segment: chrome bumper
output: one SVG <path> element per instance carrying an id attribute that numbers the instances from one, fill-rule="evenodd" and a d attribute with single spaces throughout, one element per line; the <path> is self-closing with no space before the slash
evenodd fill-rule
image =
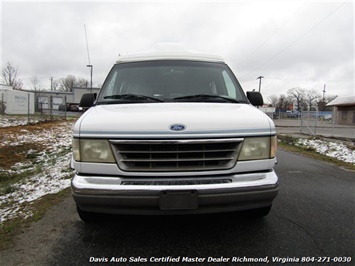
<path id="1" fill-rule="evenodd" d="M 124 214 L 172 214 L 205 213 L 242 210 L 270 206 L 278 191 L 278 178 L 274 170 L 267 172 L 242 174 L 207 177 L 200 176 L 196 177 L 175 178 L 167 177 L 144 178 L 110 177 L 79 175 L 75 175 L 72 181 L 72 191 L 73 197 L 80 209 L 90 212 Z"/>

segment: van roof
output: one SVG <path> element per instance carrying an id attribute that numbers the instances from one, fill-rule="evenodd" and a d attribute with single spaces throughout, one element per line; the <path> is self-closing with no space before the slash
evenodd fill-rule
<path id="1" fill-rule="evenodd" d="M 202 54 L 186 52 L 155 52 L 153 53 L 148 53 L 136 54 L 124 55 L 120 56 L 116 62 L 116 64 L 128 62 L 146 61 L 163 60 L 188 60 L 195 61 L 218 62 L 224 62 L 224 59 L 222 57 L 214 55 Z"/>

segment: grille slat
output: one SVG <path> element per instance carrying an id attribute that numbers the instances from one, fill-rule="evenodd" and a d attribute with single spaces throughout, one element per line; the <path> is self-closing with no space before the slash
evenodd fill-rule
<path id="1" fill-rule="evenodd" d="M 153 151 L 141 150 L 137 151 L 123 150 L 119 151 L 122 153 L 146 153 L 148 154 L 153 153 L 151 154 L 158 153 L 156 154 L 163 153 L 180 153 L 178 154 L 188 153 L 205 152 L 205 153 L 218 152 L 232 152 L 236 150 L 232 149 L 221 149 L 219 150 L 202 150 L 184 151 Z"/>
<path id="2" fill-rule="evenodd" d="M 232 160 L 235 158 L 233 157 L 224 158 L 220 157 L 222 158 L 203 158 L 197 159 L 199 158 L 187 159 L 178 159 L 180 158 L 172 159 L 121 159 L 121 162 L 175 162 L 194 161 L 211 161 L 228 160 Z"/>
<path id="3" fill-rule="evenodd" d="M 190 171 L 213 170 L 229 169 L 235 165 L 237 156 L 240 148 L 240 144 L 244 139 L 222 139 L 178 140 L 170 141 L 172 140 L 113 140 L 111 141 L 119 167 L 124 171 Z"/>

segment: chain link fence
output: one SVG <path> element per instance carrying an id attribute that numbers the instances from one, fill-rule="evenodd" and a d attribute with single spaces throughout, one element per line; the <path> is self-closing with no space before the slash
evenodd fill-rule
<path id="1" fill-rule="evenodd" d="M 13 95 L 9 94 L 9 92 L 0 92 L 0 127 L 3 127 L 10 123 L 7 121 L 12 121 L 16 126 L 16 120 L 19 120 L 21 125 L 56 120 L 66 120 L 70 117 L 78 117 L 81 115 L 78 104 L 67 103 L 67 98 L 64 96 L 61 102 L 55 101 L 52 96 L 48 97 L 46 100 L 35 98 L 33 93 L 24 93 Z"/>
<path id="2" fill-rule="evenodd" d="M 304 134 L 313 135 L 315 136 L 317 132 L 317 128 L 319 123 L 319 119 L 320 117 L 318 112 L 314 111 L 311 111 L 307 112 L 302 112 L 300 116 L 300 132 Z"/>
<path id="3" fill-rule="evenodd" d="M 309 111 L 303 111 L 299 116 L 291 118 L 286 115 L 277 117 L 276 120 L 274 117 L 274 122 L 277 128 L 277 134 L 287 134 L 291 135 L 296 134 L 303 134 L 311 136 L 318 136 L 344 139 L 355 140 L 355 125 L 342 124 L 338 124 L 329 112 Z M 286 117 L 280 119 L 279 117 Z"/>

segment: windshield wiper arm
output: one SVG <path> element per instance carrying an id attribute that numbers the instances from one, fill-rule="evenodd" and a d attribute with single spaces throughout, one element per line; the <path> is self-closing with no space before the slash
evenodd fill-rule
<path id="1" fill-rule="evenodd" d="M 164 102 L 164 101 L 158 98 L 148 96 L 144 95 L 136 94 L 118 94 L 116 95 L 111 95 L 103 97 L 105 99 L 118 99 L 131 101 L 134 100 L 152 100 L 156 102 Z"/>
<path id="2" fill-rule="evenodd" d="M 186 100 L 191 101 L 206 101 L 221 100 L 229 102 L 237 103 L 241 103 L 238 100 L 230 98 L 217 95 L 199 94 L 195 95 L 191 95 L 179 97 L 174 98 L 175 101 L 182 101 Z"/>

